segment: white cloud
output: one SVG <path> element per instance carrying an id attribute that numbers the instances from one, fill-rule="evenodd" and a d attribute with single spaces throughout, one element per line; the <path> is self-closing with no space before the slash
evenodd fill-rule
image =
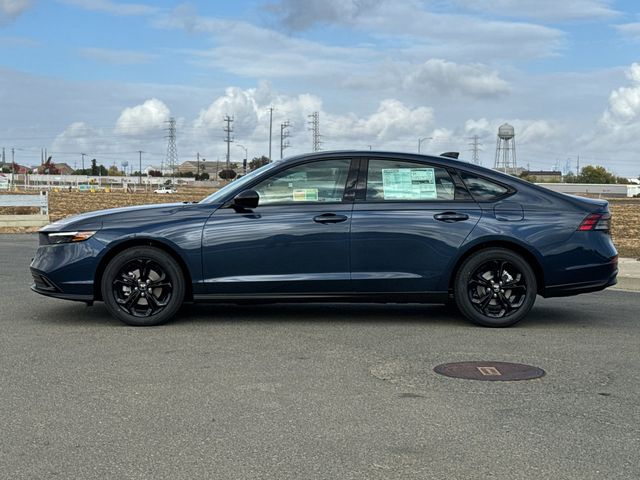
<path id="1" fill-rule="evenodd" d="M 473 11 L 496 14 L 500 16 L 516 18 L 530 18 L 539 20 L 560 21 L 610 18 L 619 15 L 617 11 L 611 8 L 612 0 L 483 0 L 453 0 L 453 3 Z"/>
<path id="2" fill-rule="evenodd" d="M 158 8 L 149 5 L 133 3 L 120 3 L 109 0 L 57 0 L 61 3 L 81 8 L 86 10 L 107 13 L 119 16 L 138 16 L 149 15 L 158 12 Z"/>
<path id="3" fill-rule="evenodd" d="M 433 110 L 429 107 L 421 107 L 411 108 L 396 99 L 385 99 L 380 102 L 377 111 L 365 117 L 359 117 L 354 114 L 341 115 L 321 114 L 321 121 L 324 121 L 327 142 L 331 142 L 346 148 L 355 141 L 370 144 L 383 145 L 389 142 L 395 142 L 418 136 L 432 126 L 434 119 Z"/>
<path id="4" fill-rule="evenodd" d="M 604 125 L 610 128 L 619 128 L 633 123 L 637 123 L 640 118 L 640 63 L 633 63 L 627 72 L 627 76 L 631 83 L 630 87 L 621 87 L 611 92 L 609 99 L 609 105 L 607 109 L 603 114 L 601 120 Z"/>
<path id="5" fill-rule="evenodd" d="M 102 143 L 103 132 L 91 127 L 84 122 L 73 122 L 60 134 L 55 138 L 51 146 L 51 151 L 56 152 L 90 152 L 100 149 L 98 143 Z"/>
<path id="6" fill-rule="evenodd" d="M 157 58 L 157 55 L 148 53 L 128 50 L 123 50 L 87 47 L 86 47 L 78 49 L 80 55 L 88 59 L 104 63 L 115 65 L 145 64 L 150 62 Z"/>
<path id="7" fill-rule="evenodd" d="M 509 84 L 499 76 L 498 71 L 493 71 L 484 65 L 476 63 L 472 64 L 458 64 L 441 59 L 430 59 L 412 70 L 404 80 L 403 87 L 413 91 L 432 91 L 450 94 L 460 93 L 473 96 L 495 96 L 510 92 Z"/>
<path id="8" fill-rule="evenodd" d="M 275 14 L 281 24 L 288 30 L 297 31 L 309 28 L 317 24 L 330 23 L 346 24 L 350 23 L 359 16 L 376 8 L 384 0 L 307 0 L 303 2 L 296 0 L 281 0 L 276 3 L 269 3 L 264 9 Z"/>
<path id="9" fill-rule="evenodd" d="M 632 39 L 640 40 L 640 22 L 633 22 L 635 23 L 630 23 L 615 25 L 616 30 L 623 35 Z"/>
<path id="10" fill-rule="evenodd" d="M 0 0 L 0 25 L 6 24 L 12 21 L 26 10 L 31 7 L 33 3 L 32 0 Z"/>
<path id="11" fill-rule="evenodd" d="M 169 119 L 170 111 L 168 107 L 161 101 L 155 98 L 152 98 L 139 105 L 133 107 L 125 108 L 120 115 L 116 123 L 115 130 L 116 133 L 130 136 L 141 135 L 160 130 L 166 127 L 165 122 Z"/>

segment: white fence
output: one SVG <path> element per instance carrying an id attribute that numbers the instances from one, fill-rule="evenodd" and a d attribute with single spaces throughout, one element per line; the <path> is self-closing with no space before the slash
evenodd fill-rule
<path id="1" fill-rule="evenodd" d="M 567 183 L 538 183 L 536 184 L 554 191 L 571 194 L 605 197 L 633 197 L 640 194 L 640 185 L 612 184 L 589 184 Z"/>
<path id="2" fill-rule="evenodd" d="M 0 207 L 35 207 L 39 208 L 39 214 L 24 214 L 0 215 L 0 227 L 39 227 L 49 224 L 48 196 L 48 192 L 42 192 L 37 195 L 0 195 Z"/>
<path id="3" fill-rule="evenodd" d="M 79 189 L 86 186 L 100 190 L 104 188 L 119 189 L 131 191 L 147 191 L 156 189 L 168 181 L 175 185 L 182 186 L 196 186 L 215 187 L 221 184 L 216 181 L 197 181 L 193 178 L 185 177 L 161 177 L 111 176 L 63 175 L 26 174 L 3 174 L 5 189 L 16 187 L 22 189 L 43 189 L 48 190 L 54 188 L 65 188 Z M 1 183 L 0 189 L 3 187 Z"/>

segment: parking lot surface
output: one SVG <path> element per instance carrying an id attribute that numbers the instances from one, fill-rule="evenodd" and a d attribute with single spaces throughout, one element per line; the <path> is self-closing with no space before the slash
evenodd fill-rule
<path id="1" fill-rule="evenodd" d="M 413 479 L 640 479 L 640 293 L 610 290 L 581 296 L 538 301 L 528 318 L 511 329 L 487 329 L 473 326 L 451 307 L 414 305 L 342 305 L 186 306 L 176 321 L 157 328 L 131 328 L 111 318 L 100 303 L 92 307 L 31 294 L 28 264 L 38 240 L 32 235 L 0 235 L 0 479 L 125 479 Z M 470 360 L 504 361 L 531 364 L 547 371 L 541 379 L 517 382 L 483 382 L 442 377 L 431 370 L 440 363 Z"/>

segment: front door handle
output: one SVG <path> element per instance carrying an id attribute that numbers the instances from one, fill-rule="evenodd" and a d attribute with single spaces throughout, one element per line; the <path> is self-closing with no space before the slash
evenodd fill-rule
<path id="1" fill-rule="evenodd" d="M 348 217 L 344 215 L 339 215 L 332 213 L 323 213 L 325 214 L 318 215 L 313 218 L 314 222 L 319 223 L 325 224 L 340 223 L 348 220 Z"/>
<path id="2" fill-rule="evenodd" d="M 436 220 L 441 221 L 448 223 L 458 222 L 459 221 L 463 221 L 469 219 L 469 216 L 466 214 L 454 212 L 444 212 L 439 214 L 435 214 L 434 217 Z"/>

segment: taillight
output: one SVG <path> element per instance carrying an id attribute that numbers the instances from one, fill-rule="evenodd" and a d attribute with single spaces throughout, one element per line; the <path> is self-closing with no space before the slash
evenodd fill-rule
<path id="1" fill-rule="evenodd" d="M 578 228 L 578 231 L 590 231 L 595 230 L 609 232 L 611 224 L 611 215 L 608 213 L 595 213 L 593 214 L 589 214 L 583 221 Z"/>

